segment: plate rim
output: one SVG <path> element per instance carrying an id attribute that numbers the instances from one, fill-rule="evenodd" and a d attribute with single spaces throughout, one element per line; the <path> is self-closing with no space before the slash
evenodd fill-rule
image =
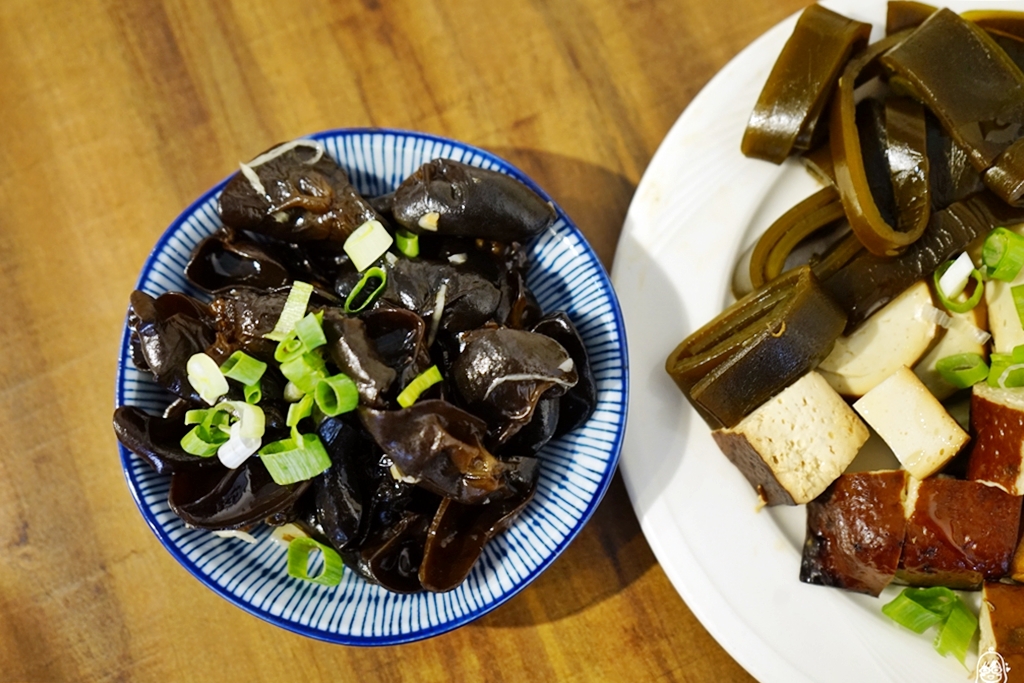
<path id="1" fill-rule="evenodd" d="M 618 467 L 628 419 L 630 382 L 628 349 L 625 321 L 609 274 L 580 229 L 556 201 L 526 173 L 500 156 L 469 143 L 425 132 L 386 127 L 337 127 L 299 136 L 294 139 L 340 139 L 356 136 L 392 136 L 448 145 L 487 160 L 498 170 L 524 183 L 555 208 L 558 217 L 584 248 L 578 251 L 597 275 L 597 285 L 608 304 L 618 342 L 616 354 L 621 375 L 621 394 L 620 415 L 601 477 L 577 523 L 525 578 L 490 602 L 486 602 L 451 620 L 405 632 L 386 635 L 356 635 L 335 633 L 298 623 L 256 607 L 223 587 L 191 560 L 174 541 L 142 498 L 131 463 L 139 458 L 117 441 L 121 468 L 133 500 L 147 525 L 162 545 L 189 574 L 222 598 L 258 618 L 291 632 L 328 643 L 355 646 L 389 646 L 424 640 L 455 630 L 484 616 L 509 601 L 537 579 L 572 543 L 590 520 L 606 494 Z M 234 173 L 221 180 L 187 205 L 162 232 L 148 254 L 135 281 L 135 289 L 140 289 L 173 236 L 196 211 L 221 192 Z M 129 345 L 130 336 L 126 314 L 119 347 L 114 400 L 114 408 L 125 404 L 125 370 L 130 366 Z"/>
<path id="2" fill-rule="evenodd" d="M 691 611 L 724 650 L 749 673 L 765 683 L 819 680 L 817 676 L 777 651 L 743 612 L 738 610 L 705 564 L 714 561 L 706 550 L 689 545 L 663 490 L 652 496 L 644 487 L 642 456 L 634 454 L 639 444 L 633 442 L 645 423 L 644 410 L 651 405 L 641 403 L 639 389 L 631 398 L 634 416 L 629 424 L 620 466 L 630 500 L 645 536 L 675 589 Z M 640 225 L 640 219 L 661 218 L 667 209 L 659 203 L 666 188 L 657 185 L 659 173 L 677 169 L 668 165 L 704 131 L 693 129 L 690 120 L 705 100 L 722 95 L 732 71 L 740 67 L 749 68 L 752 58 L 768 59 L 768 69 L 775 60 L 757 52 L 767 42 L 778 40 L 780 46 L 803 10 L 798 10 L 762 33 L 717 71 L 678 116 L 659 145 L 641 179 L 627 213 L 613 263 L 612 278 L 624 307 L 628 331 L 635 338 L 647 328 L 630 326 L 632 296 L 631 265 L 625 261 L 643 250 L 642 240 L 653 227 Z M 825 0 L 822 4 L 828 8 L 873 25 L 872 40 L 877 40 L 885 14 L 885 0 Z M 945 3 L 957 11 L 1000 4 L 1012 9 L 1024 9 L 1021 0 L 955 0 Z M 807 590 L 830 590 L 813 600 L 830 604 L 845 602 L 859 608 L 858 597 L 842 591 L 806 586 Z M 893 677 L 906 672 L 905 662 L 877 656 L 867 666 Z M 723 458 L 711 439 L 705 424 L 687 405 L 684 410 L 689 416 L 690 432 L 704 430 L 708 433 L 699 443 L 708 442 L 714 451 L 710 456 Z M 694 322 L 691 331 L 721 310 L 721 306 L 700 309 L 711 314 L 705 317 L 694 316 L 687 300 L 684 317 Z M 862 615 L 854 615 L 844 634 L 866 636 Z M 650 359 L 639 357 L 634 347 L 633 368 L 636 375 L 646 377 Z M 734 485 L 750 487 L 738 474 L 729 484 L 730 492 Z M 743 124 L 736 134 L 735 158 L 742 158 L 738 143 Z M 716 288 L 709 297 L 717 302 L 728 300 L 727 292 L 719 299 L 713 298 L 720 293 Z M 729 229 L 742 233 L 750 228 L 749 223 Z M 731 272 L 736 253 L 730 252 L 727 267 Z M 687 436 L 680 441 L 687 447 L 695 445 Z M 845 615 L 839 612 L 820 616 L 824 619 Z M 920 638 L 924 649 L 931 649 L 927 638 Z M 789 579 L 794 585 L 799 583 L 795 573 Z M 943 658 L 931 652 L 941 667 Z M 709 454 L 694 452 L 691 456 L 699 458 Z M 659 366 L 671 350 L 669 346 L 660 361 Z M 895 638 L 900 631 L 895 626 L 891 636 Z"/>

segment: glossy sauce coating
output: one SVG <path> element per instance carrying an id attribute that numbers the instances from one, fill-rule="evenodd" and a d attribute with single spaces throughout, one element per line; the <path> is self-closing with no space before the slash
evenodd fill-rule
<path id="1" fill-rule="evenodd" d="M 1016 490 L 1024 458 L 1024 410 L 993 401 L 974 392 L 971 402 L 971 424 L 974 438 L 967 469 L 967 477 L 972 480 L 981 480 L 999 485 L 1011 493 L 1020 493 Z"/>
<path id="2" fill-rule="evenodd" d="M 1022 497 L 1010 495 L 1000 489 L 976 482 L 944 478 L 933 478 L 921 481 L 914 510 L 909 519 L 899 577 L 911 585 L 922 586 L 940 585 L 960 589 L 978 589 L 984 580 L 996 580 L 1006 575 L 1017 542 Z"/>
<path id="3" fill-rule="evenodd" d="M 801 565 L 800 580 L 808 583 L 838 587 L 877 596 L 893 579 L 896 573 L 902 548 L 906 523 L 903 506 L 903 499 L 907 478 L 906 472 L 901 471 L 869 472 L 843 475 L 832 484 L 826 492 L 807 505 L 807 532 Z"/>

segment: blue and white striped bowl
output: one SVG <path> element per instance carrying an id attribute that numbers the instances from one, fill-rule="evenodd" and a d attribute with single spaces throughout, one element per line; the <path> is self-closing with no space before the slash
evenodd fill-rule
<path id="1" fill-rule="evenodd" d="M 509 529 L 490 542 L 464 584 L 447 593 L 392 594 L 347 571 L 339 587 L 329 588 L 287 577 L 285 549 L 269 541 L 269 531 L 263 524 L 254 533 L 258 543 L 218 537 L 207 531 L 188 528 L 167 506 L 169 478 L 155 474 L 146 463 L 122 447 L 119 451 L 128 485 L 145 520 L 172 555 L 193 575 L 223 597 L 262 619 L 303 635 L 347 645 L 384 645 L 408 642 L 444 633 L 487 613 L 520 591 L 554 561 L 589 519 L 609 485 L 617 463 L 625 427 L 628 375 L 625 333 L 619 306 L 605 271 L 577 228 L 559 208 L 556 223 L 529 246 L 532 261 L 527 280 L 545 311 L 565 310 L 575 323 L 587 347 L 597 383 L 599 404 L 594 415 L 585 426 L 545 446 L 537 495 Z M 381 129 L 341 129 L 312 134 L 347 171 L 354 186 L 367 197 L 388 192 L 425 162 L 440 156 L 503 172 L 524 182 L 548 200 L 547 195 L 520 171 L 495 155 L 462 143 L 420 133 Z M 154 296 L 169 290 L 203 296 L 188 285 L 182 272 L 194 245 L 221 225 L 215 207 L 225 179 L 185 210 L 161 237 L 142 270 L 136 287 Z M 130 364 L 127 328 L 122 339 L 115 401 L 159 413 L 170 400 L 166 392 Z"/>

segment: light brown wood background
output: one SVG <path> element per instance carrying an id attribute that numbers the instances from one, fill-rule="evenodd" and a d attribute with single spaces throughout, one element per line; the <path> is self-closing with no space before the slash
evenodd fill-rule
<path id="1" fill-rule="evenodd" d="M 707 634 L 672 588 L 650 551 L 618 477 L 590 524 L 545 574 L 512 601 L 471 625 L 421 643 L 374 649 L 333 646 L 291 634 L 246 614 L 206 589 L 165 552 L 138 513 L 125 485 L 110 424 L 117 350 L 129 293 L 150 248 L 180 210 L 246 159 L 276 142 L 332 127 L 386 125 L 455 137 L 498 153 L 531 174 L 573 217 L 609 269 L 629 201 L 645 167 L 672 123 L 712 75 L 759 34 L 806 4 L 806 0 L 464 0 L 216 0 L 53 0 L 0 1 L 0 681 L 678 681 L 719 683 L 752 680 Z"/>

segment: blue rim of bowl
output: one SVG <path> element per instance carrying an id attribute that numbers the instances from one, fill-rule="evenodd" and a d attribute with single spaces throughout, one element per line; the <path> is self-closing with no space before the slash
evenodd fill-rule
<path id="1" fill-rule="evenodd" d="M 169 553 L 194 577 L 221 597 L 252 615 L 286 630 L 315 639 L 342 645 L 369 646 L 386 646 L 418 641 L 446 633 L 473 621 L 501 606 L 528 586 L 558 558 L 589 521 L 608 489 L 620 458 L 629 402 L 629 365 L 624 322 L 618 301 L 606 271 L 580 230 L 549 195 L 517 167 L 490 152 L 450 138 L 414 131 L 386 128 L 338 128 L 318 132 L 302 137 L 317 140 L 363 135 L 392 135 L 452 146 L 487 159 L 499 170 L 521 181 L 554 206 L 559 217 L 586 248 L 580 255 L 592 265 L 600 280 L 600 290 L 609 303 L 619 343 L 618 353 L 622 376 L 621 418 L 608 455 L 606 468 L 586 509 L 558 545 L 548 553 L 532 571 L 512 588 L 494 600 L 449 621 L 411 632 L 382 636 L 356 636 L 333 633 L 296 623 L 256 607 L 232 594 L 211 578 L 180 550 L 143 500 L 130 461 L 137 457 L 118 442 L 123 473 L 132 497 L 150 529 Z M 146 260 L 136 282 L 136 289 L 142 286 L 170 239 L 196 210 L 222 191 L 233 174 L 222 180 L 195 200 L 181 212 L 159 238 Z M 119 353 L 115 392 L 115 408 L 125 404 L 125 369 L 130 361 L 128 350 L 130 336 L 126 318 Z"/>

